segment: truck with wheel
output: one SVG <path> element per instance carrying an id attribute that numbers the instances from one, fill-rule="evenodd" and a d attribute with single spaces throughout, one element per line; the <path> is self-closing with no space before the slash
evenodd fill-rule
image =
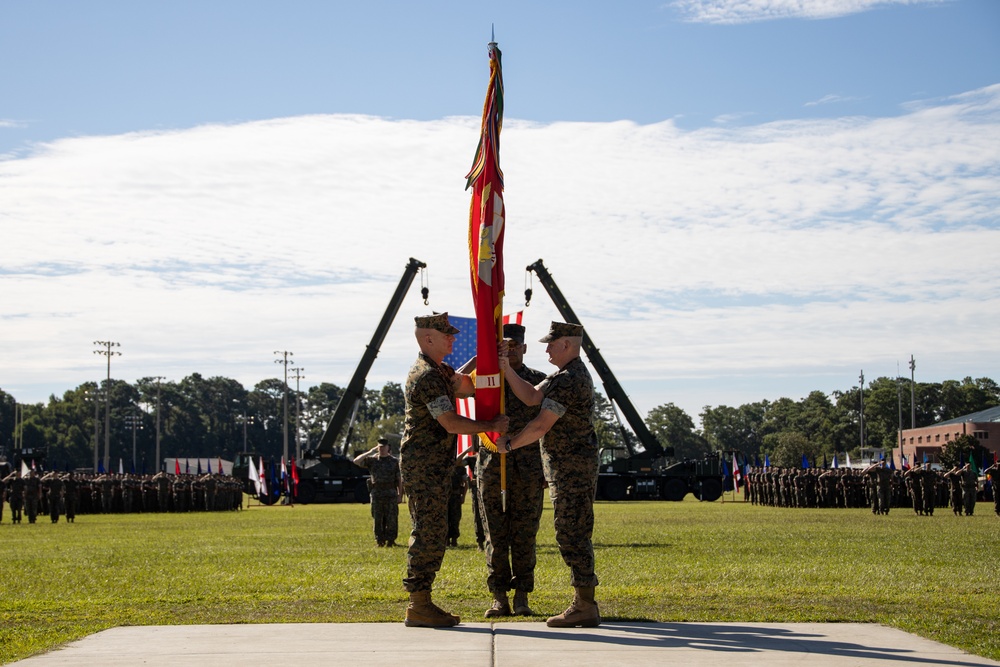
<path id="1" fill-rule="evenodd" d="M 613 406 L 624 445 L 601 447 L 597 497 L 601 500 L 663 500 L 680 501 L 690 492 L 699 500 L 712 501 L 720 498 L 724 489 L 732 488 L 732 472 L 727 478 L 723 473 L 732 466 L 734 452 L 715 452 L 696 460 L 673 461 L 674 448 L 661 442 L 651 433 L 584 327 L 583 349 L 591 365 L 602 381 L 607 398 Z M 540 258 L 525 269 L 536 275 L 566 322 L 582 324 Z M 619 411 L 633 430 L 629 432 L 618 417 Z M 532 291 L 530 287 L 525 292 L 526 307 L 530 302 Z M 740 466 L 744 464 L 743 453 L 735 452 Z"/>

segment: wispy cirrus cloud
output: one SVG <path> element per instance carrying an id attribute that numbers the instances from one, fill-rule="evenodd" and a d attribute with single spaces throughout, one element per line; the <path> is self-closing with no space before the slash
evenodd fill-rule
<path id="1" fill-rule="evenodd" d="M 673 0 L 669 5 L 677 10 L 687 21 L 705 23 L 733 24 L 792 18 L 809 19 L 828 19 L 868 11 L 893 5 L 939 4 L 950 0 Z"/>
<path id="2" fill-rule="evenodd" d="M 858 100 L 859 98 L 850 96 L 846 96 L 835 94 L 828 94 L 816 100 L 810 101 L 804 104 L 805 107 L 810 107 L 821 106 L 831 104 L 853 102 Z"/>
<path id="3" fill-rule="evenodd" d="M 995 351 L 1000 302 L 984 261 L 1000 252 L 1000 85 L 924 104 L 894 118 L 850 117 L 683 131 L 674 124 L 505 122 L 503 148 L 507 210 L 507 311 L 522 308 L 523 267 L 542 257 L 586 326 L 642 411 L 671 400 L 694 414 L 706 403 L 665 388 L 689 381 L 718 392 L 712 403 L 738 403 L 728 392 L 733 378 L 812 378 L 857 367 L 890 369 L 902 353 L 934 354 L 922 366 L 955 377 L 975 373 L 1000 376 Z M 413 121 L 346 115 L 317 115 L 258 122 L 55 141 L 22 158 L 0 160 L 0 223 L 5 231 L 0 250 L 1 387 L 24 400 L 43 400 L 55 385 L 70 388 L 99 374 L 89 344 L 98 338 L 120 341 L 124 355 L 114 361 L 118 377 L 224 375 L 249 385 L 275 374 L 271 351 L 291 349 L 314 381 L 347 382 L 410 256 L 427 262 L 431 301 L 426 307 L 412 289 L 369 377 L 371 384 L 401 380 L 414 354 L 410 318 L 434 310 L 470 315 L 466 230 L 469 202 L 463 179 L 477 141 L 478 118 Z M 537 332 L 561 317 L 537 285 L 526 323 Z M 528 363 L 546 368 L 540 345 L 529 346 Z"/>

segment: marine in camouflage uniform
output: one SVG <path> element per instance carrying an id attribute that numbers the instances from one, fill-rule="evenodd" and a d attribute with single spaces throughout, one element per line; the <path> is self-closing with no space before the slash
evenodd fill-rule
<path id="1" fill-rule="evenodd" d="M 534 590 L 534 572 L 536 564 L 536 537 L 543 508 L 545 480 L 538 440 L 504 455 L 481 448 L 478 455 L 476 478 L 481 501 L 486 542 L 485 549 L 488 573 L 487 586 L 494 598 L 493 606 L 485 613 L 486 617 L 506 616 L 512 614 L 506 593 L 514 589 L 514 614 L 529 615 L 533 613 L 528 605 L 527 594 Z M 547 377 L 542 372 L 523 365 L 524 343 L 524 326 L 506 323 L 503 328 L 504 336 L 508 343 L 508 362 L 519 377 L 533 386 L 540 384 Z M 517 398 L 509 384 L 505 383 L 505 408 L 511 433 L 518 433 L 539 414 L 540 406 L 529 406 Z M 506 459 L 506 510 L 501 495 L 501 462 Z"/>
<path id="2" fill-rule="evenodd" d="M 562 558 L 571 569 L 571 582 L 575 591 L 573 602 L 563 613 L 546 619 L 549 627 L 594 627 L 602 622 L 593 592 L 598 583 L 592 539 L 594 520 L 593 506 L 598 476 L 598 446 L 593 424 L 594 388 L 589 372 L 580 357 L 584 328 L 578 324 L 552 322 L 549 333 L 539 341 L 545 343 L 549 361 L 559 369 L 535 387 L 522 379 L 511 369 L 505 354 L 501 366 L 514 393 L 527 405 L 540 405 L 540 412 L 525 428 L 509 437 L 498 438 L 498 450 L 508 452 L 533 444 L 540 436 L 543 468 L 553 506 L 556 539 Z"/>
<path id="3" fill-rule="evenodd" d="M 4 480 L 7 485 L 6 495 L 10 506 L 12 523 L 21 523 L 24 495 L 25 482 L 21 475 L 20 470 L 16 470 L 9 475 Z"/>
<path id="4" fill-rule="evenodd" d="M 973 465 L 967 464 L 961 470 L 961 478 L 963 498 L 963 504 L 966 516 L 973 516 L 977 500 L 978 488 L 978 475 Z"/>
<path id="5" fill-rule="evenodd" d="M 50 518 L 52 523 L 57 523 L 62 514 L 64 485 L 61 476 L 57 473 L 53 471 L 43 476 L 40 481 L 42 485 L 46 488 L 48 497 L 48 507 Z"/>
<path id="6" fill-rule="evenodd" d="M 961 516 L 963 507 L 962 502 L 962 470 L 957 465 L 943 475 L 949 484 L 950 498 L 950 505 L 955 516 Z"/>
<path id="7" fill-rule="evenodd" d="M 434 606 L 430 596 L 433 583 L 444 557 L 447 537 L 447 506 L 451 483 L 451 474 L 455 464 L 456 434 L 474 434 L 487 431 L 502 432 L 506 430 L 507 418 L 501 415 L 490 421 L 471 420 L 458 415 L 455 409 L 456 394 L 469 395 L 474 389 L 471 377 L 457 373 L 442 361 L 451 351 L 457 329 L 448 322 L 447 313 L 415 318 L 417 340 L 420 352 L 407 377 L 404 393 L 405 401 L 404 431 L 400 448 L 400 467 L 404 491 L 407 497 L 412 526 L 407 553 L 407 571 L 402 583 L 411 596 L 405 619 L 406 626 L 442 627 L 456 625 L 460 619 Z"/>
<path id="8" fill-rule="evenodd" d="M 355 464 L 369 471 L 371 483 L 370 493 L 372 514 L 374 523 L 374 535 L 378 547 L 393 547 L 398 536 L 398 506 L 402 497 L 402 485 L 398 459 L 391 455 L 388 438 L 380 437 L 375 447 L 353 459 Z"/>
<path id="9" fill-rule="evenodd" d="M 920 480 L 921 481 L 924 512 L 925 516 L 932 516 L 936 505 L 937 497 L 937 491 L 938 473 L 930 468 L 929 464 L 924 463 Z"/>
<path id="10" fill-rule="evenodd" d="M 469 483 L 467 468 L 464 464 L 464 460 L 458 460 L 453 467 L 450 484 L 450 490 L 447 509 L 448 525 L 447 541 L 449 546 L 457 547 L 461 524 L 463 506 L 465 501 Z"/>
<path id="11" fill-rule="evenodd" d="M 873 514 L 888 514 L 890 507 L 889 503 L 890 497 L 890 488 L 892 477 L 892 472 L 885 465 L 883 460 L 866 468 L 863 472 L 872 482 L 874 486 L 871 496 L 871 509 Z"/>
<path id="12" fill-rule="evenodd" d="M 462 455 L 464 462 L 468 469 L 468 474 L 470 481 L 468 486 L 471 497 L 471 501 L 473 512 L 473 521 L 478 551 L 483 551 L 486 539 L 485 534 L 482 515 L 481 499 L 478 487 L 478 480 L 476 474 L 477 460 L 477 447 L 473 438 L 473 447 L 471 447 Z"/>
<path id="13" fill-rule="evenodd" d="M 70 471 L 63 476 L 63 482 L 65 513 L 67 522 L 74 523 L 78 507 L 79 489 L 79 483 L 74 473 Z"/>
<path id="14" fill-rule="evenodd" d="M 157 510 L 160 512 L 167 512 L 169 508 L 170 490 L 172 486 L 171 476 L 163 470 L 152 477 L 151 481 L 155 484 L 157 499 Z"/>
<path id="15" fill-rule="evenodd" d="M 25 512 L 28 518 L 30 524 L 34 524 L 36 521 L 41 493 L 41 489 L 40 480 L 34 471 L 30 471 L 24 478 L 24 494 Z"/>
<path id="16" fill-rule="evenodd" d="M 919 515 L 923 515 L 924 511 L 923 492 L 922 476 L 924 471 L 922 465 L 917 465 L 910 468 L 903 473 L 912 502 L 914 512 Z"/>
<path id="17" fill-rule="evenodd" d="M 995 510 L 995 513 L 1000 517 L 1000 462 L 995 462 L 993 465 L 985 469 L 983 473 L 988 476 L 991 481 L 991 487 Z"/>

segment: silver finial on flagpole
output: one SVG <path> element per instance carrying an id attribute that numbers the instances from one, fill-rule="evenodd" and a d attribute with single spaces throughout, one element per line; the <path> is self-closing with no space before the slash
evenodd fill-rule
<path id="1" fill-rule="evenodd" d="M 491 41 L 488 45 L 491 51 L 497 47 L 497 44 L 495 40 L 495 26 L 491 22 Z"/>

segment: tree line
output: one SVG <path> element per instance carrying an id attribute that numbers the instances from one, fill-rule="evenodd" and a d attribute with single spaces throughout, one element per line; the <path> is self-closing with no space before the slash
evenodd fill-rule
<path id="1" fill-rule="evenodd" d="M 862 447 L 890 449 L 898 445 L 900 423 L 903 430 L 911 428 L 911 385 L 916 428 L 928 426 L 1000 405 L 1000 386 L 990 378 L 950 380 L 939 383 L 914 383 L 904 378 L 880 377 L 864 388 L 862 433 L 862 395 L 859 387 L 827 393 L 815 391 L 798 401 L 787 398 L 760 401 L 737 406 L 705 406 L 700 415 L 702 429 L 695 429 L 692 418 L 671 403 L 650 410 L 646 422 L 653 434 L 673 444 L 678 458 L 696 458 L 707 452 L 722 449 L 739 449 L 752 458 L 763 460 L 767 456 L 774 466 L 799 467 L 804 454 L 811 463 L 831 462 L 835 454 L 853 453 L 857 461 Z"/>
<path id="2" fill-rule="evenodd" d="M 155 460 L 158 415 L 159 421 L 160 459 L 221 457 L 230 461 L 243 450 L 271 458 L 283 456 L 286 424 L 289 454 L 295 456 L 297 441 L 303 451 L 317 444 L 345 389 L 326 382 L 300 392 L 276 378 L 262 380 L 248 390 L 235 380 L 221 376 L 207 378 L 195 373 L 177 382 L 158 382 L 156 378 L 142 378 L 134 383 L 118 380 L 85 383 L 45 403 L 21 405 L 20 426 L 15 433 L 15 398 L 0 389 L 0 453 L 12 460 L 16 436 L 21 450 L 44 451 L 48 468 L 93 468 L 95 440 L 101 461 L 104 455 L 106 422 L 111 424 L 107 432 L 112 469 L 117 471 L 119 458 L 129 470 L 153 472 L 160 469 Z M 388 383 L 379 390 L 366 390 L 356 416 L 356 426 L 349 435 L 348 450 L 366 442 L 375 429 L 400 430 L 405 401 L 399 383 Z M 288 413 L 285 421 L 284 396 L 288 391 Z"/>
<path id="3" fill-rule="evenodd" d="M 290 455 L 294 455 L 297 440 L 304 451 L 316 446 L 345 389 L 327 382 L 298 392 L 277 378 L 262 380 L 248 390 L 235 380 L 223 377 L 206 378 L 196 373 L 174 383 L 147 377 L 131 383 L 121 380 L 87 382 L 45 403 L 22 405 L 21 426 L 15 433 L 15 398 L 0 389 L 0 453 L 12 458 L 16 436 L 23 448 L 46 451 L 46 468 L 92 468 L 95 442 L 103 461 L 105 433 L 105 394 L 110 400 L 109 454 L 115 470 L 120 458 L 130 470 L 153 472 L 159 468 L 155 461 L 156 425 L 159 413 L 160 458 L 234 457 L 243 450 L 278 459 L 284 452 L 284 429 L 287 424 Z M 815 390 L 801 400 L 782 398 L 734 406 L 705 406 L 700 414 L 701 427 L 682 409 L 670 402 L 651 409 L 644 422 L 661 443 L 675 447 L 675 458 L 696 458 L 716 449 L 740 449 L 752 458 L 768 456 L 774 465 L 797 466 L 804 455 L 816 462 L 865 447 L 893 448 L 897 444 L 901 404 L 903 429 L 910 428 L 910 380 L 880 377 L 864 388 L 864 436 L 861 432 L 861 390 L 857 387 L 830 394 Z M 1000 386 L 989 377 L 913 385 L 917 428 L 1000 405 Z M 370 448 L 381 433 L 401 432 L 405 402 L 401 385 L 389 381 L 380 389 L 365 389 L 351 432 L 343 435 L 337 445 L 349 452 Z M 600 444 L 621 446 L 631 434 L 621 430 L 613 406 L 603 395 L 598 395 L 594 413 Z M 288 418 L 285 422 L 283 400 L 288 391 Z"/>

